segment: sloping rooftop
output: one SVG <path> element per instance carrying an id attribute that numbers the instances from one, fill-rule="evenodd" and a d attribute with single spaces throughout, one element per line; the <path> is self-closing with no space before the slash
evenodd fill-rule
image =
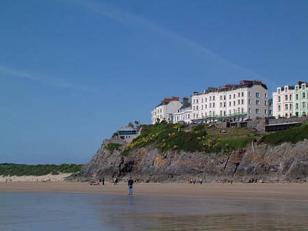
<path id="1" fill-rule="evenodd" d="M 167 97 L 162 100 L 160 104 L 155 107 L 158 107 L 164 105 L 166 105 L 173 101 L 179 101 L 179 97 L 175 96 L 171 97 Z"/>
<path id="2" fill-rule="evenodd" d="M 267 86 L 262 81 L 254 80 L 241 80 L 239 84 L 227 84 L 221 87 L 211 87 L 207 88 L 204 92 L 194 92 L 195 95 L 200 94 L 205 94 L 213 92 L 221 92 L 234 90 L 242 88 L 250 88 L 256 85 L 260 85 L 261 86 L 265 89 L 267 90 Z"/>

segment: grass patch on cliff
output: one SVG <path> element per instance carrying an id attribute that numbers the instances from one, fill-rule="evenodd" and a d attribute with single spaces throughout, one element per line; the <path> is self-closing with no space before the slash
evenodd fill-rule
<path id="1" fill-rule="evenodd" d="M 28 165 L 24 164 L 20 164 L 2 163 L 4 164 L 0 164 L 0 175 L 7 176 L 40 176 L 50 174 L 56 175 L 60 173 L 75 173 L 80 171 L 82 165 L 76 164 L 64 164 L 58 165 L 50 164 Z"/>
<path id="2" fill-rule="evenodd" d="M 292 128 L 282 131 L 274 132 L 263 136 L 260 141 L 266 143 L 266 144 L 277 145 L 281 144 L 285 142 L 297 143 L 297 142 L 305 140 L 303 139 L 308 139 L 308 123 L 306 123 L 302 125 L 301 126 Z"/>
<path id="3" fill-rule="evenodd" d="M 127 154 L 135 149 L 147 146 L 152 145 L 162 151 L 162 152 L 172 150 L 192 152 L 211 152 L 230 151 L 244 147 L 255 138 L 255 135 L 246 129 L 228 129 L 226 133 L 220 133 L 220 130 L 215 128 L 209 128 L 205 125 L 190 126 L 178 124 L 172 124 L 160 123 L 162 124 L 148 125 L 143 127 L 140 135 L 124 148 L 123 154 Z"/>
<path id="4" fill-rule="evenodd" d="M 105 148 L 112 153 L 112 152 L 116 150 L 120 150 L 122 145 L 118 143 L 109 143 L 105 145 Z"/>

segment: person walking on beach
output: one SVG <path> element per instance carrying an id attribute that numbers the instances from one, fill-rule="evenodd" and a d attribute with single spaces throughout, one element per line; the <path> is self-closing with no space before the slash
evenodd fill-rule
<path id="1" fill-rule="evenodd" d="M 130 177 L 128 181 L 128 195 L 133 195 L 133 184 L 134 182 L 132 178 Z"/>

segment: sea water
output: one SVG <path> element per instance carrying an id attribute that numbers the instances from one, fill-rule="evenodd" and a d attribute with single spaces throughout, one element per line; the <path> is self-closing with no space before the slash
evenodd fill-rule
<path id="1" fill-rule="evenodd" d="M 46 231 L 53 230 L 164 230 L 308 230 L 308 203 L 304 201 L 266 200 L 244 200 L 225 198 L 204 198 L 161 196 L 142 196 L 98 195 L 70 193 L 0 193 L 0 231 L 31 231 L 42 230 Z"/>

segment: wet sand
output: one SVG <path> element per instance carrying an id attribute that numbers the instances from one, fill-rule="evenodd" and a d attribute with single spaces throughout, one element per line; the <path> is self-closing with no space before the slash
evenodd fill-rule
<path id="1" fill-rule="evenodd" d="M 276 184 L 267 183 L 259 184 L 240 184 L 242 183 L 230 184 L 215 183 L 205 184 L 194 184 L 166 183 L 140 183 L 134 185 L 134 191 L 135 195 L 166 196 L 177 197 L 175 196 L 188 197 L 224 198 L 236 199 L 259 200 L 287 200 L 308 202 L 308 184 L 298 184 L 294 183 Z M 74 193 L 102 194 L 111 195 L 127 195 L 127 187 L 126 183 L 122 183 L 115 185 L 108 183 L 101 185 L 92 186 L 88 183 L 70 182 L 12 182 L 8 183 L 0 183 L 0 192 L 51 192 Z"/>

